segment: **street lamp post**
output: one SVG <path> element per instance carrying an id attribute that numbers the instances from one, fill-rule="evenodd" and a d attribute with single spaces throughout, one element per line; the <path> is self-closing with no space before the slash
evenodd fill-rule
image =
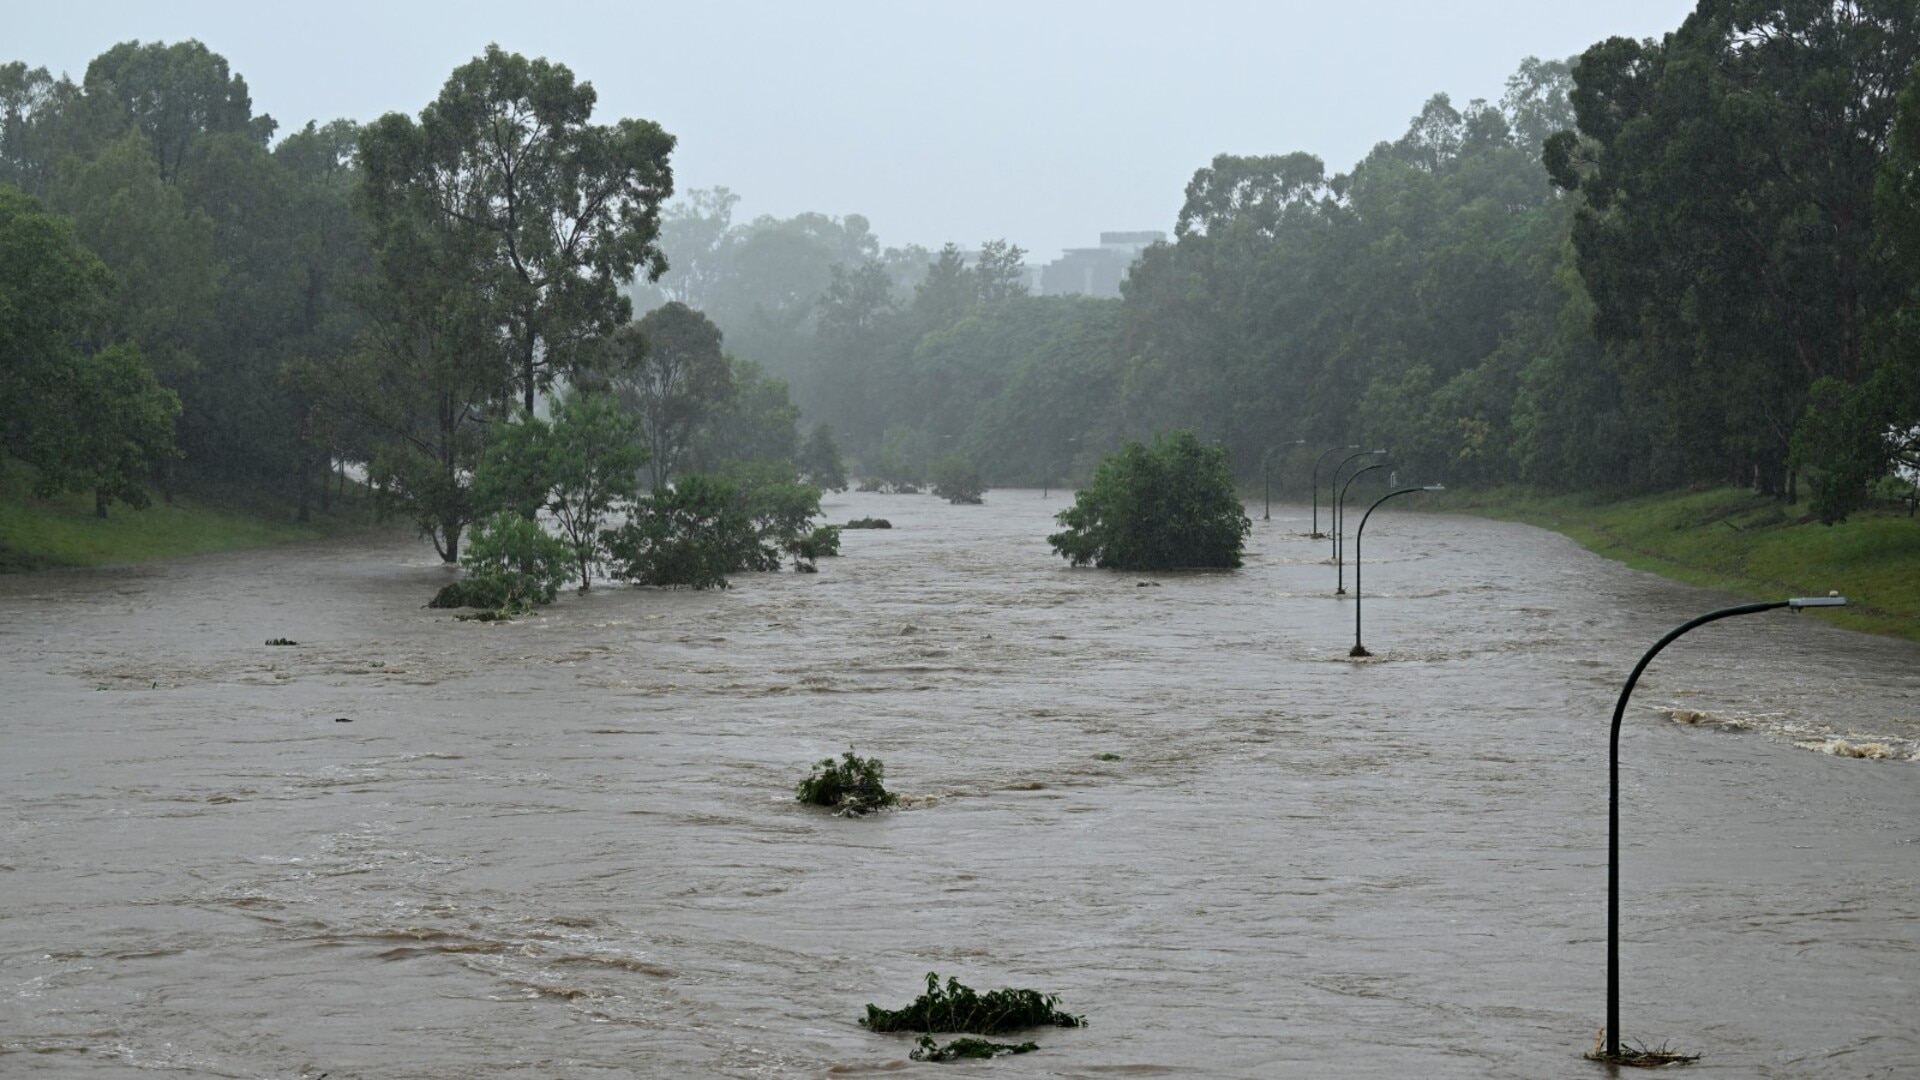
<path id="1" fill-rule="evenodd" d="M 1355 450 L 1359 449 L 1358 443 L 1345 446 L 1337 446 L 1329 448 L 1317 457 L 1311 480 L 1311 484 L 1313 496 L 1313 515 L 1310 538 L 1324 538 L 1324 534 L 1320 533 L 1317 522 L 1317 474 L 1319 468 L 1327 456 L 1340 450 Z"/>
<path id="2" fill-rule="evenodd" d="M 1337 558 L 1339 553 L 1341 529 L 1338 506 L 1333 497 L 1335 490 L 1339 483 L 1339 473 L 1346 465 L 1359 458 L 1373 454 L 1385 454 L 1384 448 L 1377 450 L 1363 450 L 1344 459 L 1337 464 L 1331 475 L 1329 487 L 1330 499 L 1330 510 L 1335 518 L 1333 540 L 1330 553 Z"/>
<path id="3" fill-rule="evenodd" d="M 1847 605 L 1847 598 L 1832 595 L 1745 604 L 1714 611 L 1692 619 L 1665 635 L 1650 648 L 1633 669 L 1621 691 L 1613 713 L 1609 749 L 1609 819 L 1607 929 L 1607 1001 L 1605 1059 L 1617 1059 L 1620 1055 L 1618 940 L 1619 848 L 1619 779 L 1618 750 L 1624 712 L 1630 695 L 1645 668 L 1666 646 L 1695 628 L 1725 618 L 1783 608 L 1834 607 Z"/>
<path id="4" fill-rule="evenodd" d="M 1043 499 L 1050 497 L 1050 475 L 1049 466 L 1043 466 Z M 1078 436 L 1073 437 L 1068 437 L 1064 442 L 1071 444 L 1078 441 Z"/>
<path id="5" fill-rule="evenodd" d="M 1373 470 L 1386 467 L 1385 463 L 1377 463 L 1355 471 L 1342 487 L 1334 508 L 1335 520 L 1335 541 L 1338 585 L 1336 595 L 1344 595 L 1344 546 L 1342 540 L 1344 513 L 1344 500 L 1347 490 L 1358 477 Z"/>
<path id="6" fill-rule="evenodd" d="M 1263 454 L 1263 487 L 1264 497 L 1263 520 L 1270 520 L 1270 475 L 1271 455 L 1277 447 L 1269 446 Z M 1288 446 L 1303 445 L 1306 439 L 1299 439 L 1281 445 Z"/>
<path id="7" fill-rule="evenodd" d="M 1372 512 L 1389 499 L 1414 492 L 1444 490 L 1443 486 L 1438 484 L 1418 487 L 1410 487 L 1391 491 L 1374 502 L 1364 514 L 1362 520 L 1356 530 L 1356 585 L 1354 593 L 1355 605 L 1355 641 L 1349 655 L 1353 657 L 1364 657 L 1372 655 L 1362 644 L 1361 635 L 1362 595 L 1361 583 L 1362 577 L 1362 540 L 1365 526 Z"/>

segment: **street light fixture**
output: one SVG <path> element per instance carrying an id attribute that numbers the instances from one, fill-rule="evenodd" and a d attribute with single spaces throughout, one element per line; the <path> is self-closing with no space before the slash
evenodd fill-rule
<path id="1" fill-rule="evenodd" d="M 1365 513 L 1356 531 L 1356 585 L 1354 593 L 1355 605 L 1355 642 L 1349 653 L 1350 657 L 1364 657 L 1372 655 L 1362 644 L 1361 637 L 1362 595 L 1361 587 L 1362 571 L 1362 540 L 1365 526 L 1372 512 L 1389 499 L 1414 492 L 1444 490 L 1443 485 L 1436 484 L 1418 487 L 1410 487 L 1391 491 L 1374 502 Z"/>
<path id="2" fill-rule="evenodd" d="M 1346 446 L 1337 446 L 1329 448 L 1317 457 L 1312 476 L 1311 485 L 1313 496 L 1313 515 L 1310 538 L 1324 538 L 1324 534 L 1320 533 L 1317 522 L 1317 474 L 1319 468 L 1327 456 L 1340 450 L 1359 450 L 1359 444 L 1351 444 Z"/>
<path id="3" fill-rule="evenodd" d="M 1270 473 L 1271 455 L 1277 447 L 1269 446 L 1263 455 L 1263 479 L 1264 499 L 1263 520 L 1270 520 Z M 1293 446 L 1305 444 L 1306 439 L 1298 439 L 1289 443 L 1279 444 L 1283 446 Z"/>
<path id="4" fill-rule="evenodd" d="M 1619 696 L 1613 713 L 1609 749 L 1609 801 L 1607 987 L 1607 1011 L 1605 1031 L 1605 1051 L 1599 1060 L 1618 1060 L 1620 1056 L 1618 941 L 1619 847 L 1619 781 L 1618 748 L 1624 712 L 1629 697 L 1643 671 L 1658 653 L 1678 638 L 1697 627 L 1725 618 L 1783 608 L 1836 607 L 1848 605 L 1846 598 L 1834 594 L 1827 597 L 1809 597 L 1745 604 L 1714 611 L 1692 619 L 1665 635 L 1648 650 L 1631 672 Z"/>
<path id="5" fill-rule="evenodd" d="M 1344 459 L 1336 466 L 1331 475 L 1329 488 L 1330 496 L 1330 510 L 1334 515 L 1335 521 L 1331 554 L 1337 558 L 1339 553 L 1339 539 L 1341 532 L 1338 504 L 1333 498 L 1335 489 L 1339 483 L 1339 473 L 1345 466 L 1358 458 L 1374 454 L 1386 454 L 1385 448 L 1376 450 L 1363 450 Z"/>
<path id="6" fill-rule="evenodd" d="M 1386 467 L 1386 463 L 1377 463 L 1358 470 L 1351 475 L 1341 489 L 1339 497 L 1335 505 L 1335 541 L 1338 585 L 1336 595 L 1344 595 L 1344 546 L 1342 541 L 1344 514 L 1344 500 L 1347 490 L 1359 476 L 1371 471 Z"/>

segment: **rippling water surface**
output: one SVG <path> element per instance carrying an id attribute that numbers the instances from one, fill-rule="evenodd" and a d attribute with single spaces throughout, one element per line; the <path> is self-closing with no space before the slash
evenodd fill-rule
<path id="1" fill-rule="evenodd" d="M 0 1075 L 349 1078 L 854 1076 L 943 1067 L 904 1064 L 912 1040 L 860 1028 L 864 1004 L 906 1005 L 932 970 L 983 990 L 1013 985 L 1057 993 L 1090 1027 L 1033 1033 L 1042 1051 L 971 1068 L 1011 1077 L 1546 1077 L 1602 1074 L 1579 1059 L 1604 1018 L 1606 726 L 1624 674 L 1661 633 L 1731 598 L 1648 578 L 1521 525 L 1381 511 L 1365 536 L 1364 661 L 1349 661 L 1355 614 L 1300 507 L 1256 523 L 1245 570 L 1136 576 L 1067 568 L 1044 544 L 1062 495 L 996 490 L 977 508 L 904 495 L 830 497 L 830 520 L 883 515 L 895 529 L 853 532 L 819 574 L 743 576 L 725 593 L 601 588 L 509 625 L 466 624 L 419 606 L 448 576 L 423 544 L 319 545 L 0 582 Z M 1920 1075 L 1920 650 L 1781 612 L 1713 623 L 1666 650 L 1637 689 L 1623 739 L 1624 1035 L 1707 1055 L 1693 1072 L 1746 1077 Z M 810 763 L 850 747 L 882 759 L 907 808 L 861 821 L 834 818 L 792 800 Z"/>

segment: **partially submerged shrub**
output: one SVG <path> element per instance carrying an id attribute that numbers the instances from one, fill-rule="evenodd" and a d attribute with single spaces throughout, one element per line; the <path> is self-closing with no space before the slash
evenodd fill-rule
<path id="1" fill-rule="evenodd" d="M 886 790 L 883 783 L 885 765 L 877 758 L 860 758 L 849 748 L 838 762 L 829 757 L 815 765 L 810 775 L 796 787 L 796 798 L 800 802 L 837 809 L 843 816 L 858 816 L 890 807 L 898 803 L 898 796 Z"/>
<path id="2" fill-rule="evenodd" d="M 796 571 L 811 572 L 817 568 L 813 565 L 818 558 L 839 556 L 840 543 L 840 527 L 824 525 L 815 528 L 808 536 L 796 538 L 788 542 L 787 551 L 793 557 Z"/>
<path id="3" fill-rule="evenodd" d="M 1190 430 L 1158 436 L 1151 447 L 1132 441 L 1099 462 L 1090 487 L 1077 493 L 1075 504 L 1055 517 L 1064 530 L 1047 537 L 1053 550 L 1078 566 L 1090 563 L 1101 568 L 1136 570 L 1239 567 L 1251 524 L 1238 497 L 1223 448 L 1202 444 Z"/>
<path id="4" fill-rule="evenodd" d="M 497 578 L 482 577 L 478 578 L 463 578 L 450 583 L 440 589 L 428 603 L 428 608 L 472 608 L 499 609 L 507 603 L 507 592 L 505 584 Z"/>
<path id="5" fill-rule="evenodd" d="M 909 1053 L 910 1059 L 919 1061 L 942 1062 L 965 1059 L 988 1059 L 1000 1056 L 1027 1053 L 1040 1049 L 1033 1041 L 1017 1044 L 997 1043 L 973 1037 L 961 1037 L 942 1046 L 930 1035 L 921 1037 L 917 1042 L 917 1048 Z"/>
<path id="6" fill-rule="evenodd" d="M 1059 997 L 1028 989 L 1002 989 L 982 995 L 951 977 L 943 988 L 936 972 L 927 975 L 927 991 L 910 1005 L 898 1010 L 884 1010 L 870 1004 L 860 1023 L 875 1032 L 965 1032 L 992 1035 L 1039 1026 L 1084 1027 L 1085 1017 L 1060 1012 L 1055 1008 Z"/>
<path id="7" fill-rule="evenodd" d="M 811 571 L 814 558 L 837 553 L 838 532 L 814 527 L 811 520 L 819 514 L 820 489 L 802 483 L 788 463 L 734 463 L 721 478 L 698 474 L 687 475 L 635 504 L 625 526 L 602 533 L 615 576 L 645 585 L 726 589 L 728 573 L 776 571 L 792 556 L 797 570 Z"/>
<path id="8" fill-rule="evenodd" d="M 733 485 L 698 474 L 682 478 L 670 488 L 658 490 L 635 505 L 626 524 L 603 534 L 614 577 L 645 585 L 701 589 L 729 587 L 726 577 L 745 550 L 756 547 L 752 521 L 741 506 Z"/>
<path id="9" fill-rule="evenodd" d="M 951 455 L 936 463 L 932 472 L 932 494 L 946 499 L 953 504 L 981 504 L 986 487 L 981 480 L 978 470 L 970 461 L 958 455 Z"/>
<path id="10" fill-rule="evenodd" d="M 883 518 L 865 517 L 858 519 L 851 520 L 843 527 L 847 529 L 892 529 L 890 521 Z"/>
<path id="11" fill-rule="evenodd" d="M 539 523 L 513 511 L 500 511 L 477 525 L 460 560 L 466 576 L 442 588 L 427 605 L 436 608 L 471 607 L 493 612 L 498 616 L 520 614 L 553 601 L 560 586 L 571 579 L 574 551 L 567 543 L 547 533 Z"/>

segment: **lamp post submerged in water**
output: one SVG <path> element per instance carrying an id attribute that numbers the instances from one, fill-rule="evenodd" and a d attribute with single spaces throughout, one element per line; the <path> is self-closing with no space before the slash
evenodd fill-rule
<path id="1" fill-rule="evenodd" d="M 1271 455 L 1277 447 L 1268 447 L 1263 455 L 1263 520 L 1270 520 L 1271 489 L 1270 474 Z M 1304 444 L 1306 439 L 1297 439 L 1289 443 L 1279 444 L 1285 446 L 1295 446 Z"/>
<path id="2" fill-rule="evenodd" d="M 1640 676 L 1657 654 L 1679 637 L 1700 626 L 1725 618 L 1783 608 L 1833 607 L 1844 606 L 1849 602 L 1843 596 L 1830 595 L 1745 604 L 1718 610 L 1696 617 L 1671 631 L 1652 646 L 1633 669 L 1622 689 L 1613 712 L 1609 748 L 1609 817 L 1607 931 L 1607 997 L 1604 1054 L 1595 1054 L 1600 1060 L 1615 1061 L 1621 1059 L 1619 1009 L 1619 929 L 1618 906 L 1619 882 L 1619 780 L 1618 747 L 1626 704 Z"/>
<path id="3" fill-rule="evenodd" d="M 1365 513 L 1356 531 L 1355 562 L 1356 569 L 1354 597 L 1355 601 L 1355 641 L 1349 655 L 1353 657 L 1364 657 L 1372 655 L 1362 644 L 1361 635 L 1362 595 L 1361 585 L 1362 573 L 1362 539 L 1365 526 L 1372 512 L 1385 502 L 1397 496 L 1424 491 L 1442 491 L 1445 487 L 1436 484 L 1418 487 L 1410 487 L 1391 491 L 1374 502 Z"/>
<path id="4" fill-rule="evenodd" d="M 1346 591 L 1344 587 L 1344 548 L 1343 539 L 1344 501 L 1347 490 L 1358 477 L 1373 470 L 1386 467 L 1386 463 L 1378 463 L 1358 470 L 1350 476 L 1340 490 L 1339 496 L 1335 504 L 1335 558 L 1337 565 L 1337 586 L 1336 595 L 1344 595 Z"/>
<path id="5" fill-rule="evenodd" d="M 1339 534 L 1338 511 L 1335 495 L 1338 488 L 1340 471 L 1356 459 L 1373 454 L 1383 454 L 1385 450 L 1362 450 L 1343 459 L 1335 466 L 1329 480 L 1330 513 L 1335 519 L 1333 538 L 1334 542 L 1329 555 L 1337 555 Z"/>

